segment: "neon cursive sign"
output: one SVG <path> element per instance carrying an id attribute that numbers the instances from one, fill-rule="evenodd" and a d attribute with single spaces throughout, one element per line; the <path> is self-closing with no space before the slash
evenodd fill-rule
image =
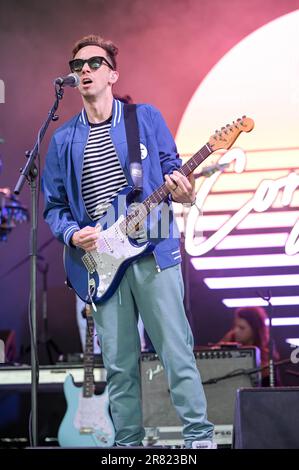
<path id="1" fill-rule="evenodd" d="M 197 194 L 197 204 L 191 208 L 186 224 L 185 247 L 187 252 L 192 256 L 200 256 L 212 250 L 229 234 L 253 211 L 260 213 L 267 211 L 272 205 L 277 197 L 281 189 L 282 193 L 281 203 L 284 207 L 290 205 L 295 191 L 299 186 L 299 176 L 296 172 L 291 172 L 286 176 L 279 178 L 275 180 L 267 179 L 262 180 L 251 198 L 232 216 L 219 227 L 209 238 L 196 240 L 196 244 L 194 237 L 196 226 L 200 225 L 204 217 L 204 204 L 213 186 L 222 172 L 218 171 L 209 178 L 205 180 Z M 234 172 L 241 173 L 245 170 L 246 164 L 246 156 L 243 150 L 238 148 L 234 148 L 223 155 L 219 160 L 218 164 L 234 163 Z M 287 239 L 285 246 L 285 252 L 289 255 L 293 255 L 299 252 L 299 220 L 297 220 Z"/>

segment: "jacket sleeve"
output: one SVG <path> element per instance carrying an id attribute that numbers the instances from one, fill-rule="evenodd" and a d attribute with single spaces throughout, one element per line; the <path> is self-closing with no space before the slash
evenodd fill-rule
<path id="1" fill-rule="evenodd" d="M 174 170 L 178 170 L 181 166 L 182 162 L 178 154 L 176 145 L 173 137 L 167 126 L 165 121 L 160 111 L 152 107 L 152 114 L 155 132 L 157 142 L 159 150 L 160 159 L 162 171 L 163 175 L 173 173 Z"/>
<path id="2" fill-rule="evenodd" d="M 62 176 L 62 171 L 59 163 L 57 145 L 54 134 L 51 140 L 46 158 L 45 166 L 42 177 L 42 186 L 44 193 L 44 199 L 45 203 L 44 216 L 45 221 L 49 224 L 51 230 L 54 236 L 67 245 L 70 245 L 70 240 L 74 232 L 81 229 L 75 220 L 72 214 L 67 196 L 65 187 Z"/>

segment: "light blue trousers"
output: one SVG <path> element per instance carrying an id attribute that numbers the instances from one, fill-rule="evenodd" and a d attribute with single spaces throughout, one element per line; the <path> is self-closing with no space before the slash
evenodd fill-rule
<path id="1" fill-rule="evenodd" d="M 138 312 L 140 313 L 144 326 L 165 369 L 172 401 L 183 424 L 183 434 L 186 446 L 190 447 L 193 440 L 213 439 L 213 426 L 207 419 L 205 395 L 193 353 L 193 336 L 185 314 L 183 302 L 184 289 L 180 264 L 157 272 L 153 255 L 149 255 L 133 263 L 127 270 L 115 294 L 93 313 L 102 349 L 104 365 L 107 371 L 107 378 L 111 411 L 116 433 L 115 444 L 121 446 L 140 445 L 144 437 L 142 418 L 141 393 L 139 364 L 140 350 L 140 340 L 137 326 Z"/>

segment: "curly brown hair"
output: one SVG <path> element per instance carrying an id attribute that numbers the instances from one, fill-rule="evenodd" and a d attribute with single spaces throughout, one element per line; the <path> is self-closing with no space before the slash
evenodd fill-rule
<path id="1" fill-rule="evenodd" d="M 242 307 L 238 308 L 235 312 L 235 317 L 240 318 L 246 320 L 252 329 L 254 336 L 254 345 L 262 349 L 268 347 L 269 339 L 269 327 L 265 323 L 266 319 L 268 318 L 265 310 L 263 307 L 255 306 L 253 307 Z"/>
<path id="2" fill-rule="evenodd" d="M 117 46 L 110 41 L 104 39 L 98 35 L 88 35 L 78 40 L 75 44 L 72 51 L 72 57 L 74 58 L 78 51 L 83 48 L 87 46 L 93 45 L 98 46 L 105 50 L 107 54 L 111 61 L 114 71 L 117 67 L 116 58 L 117 53 L 118 55 L 118 50 Z"/>

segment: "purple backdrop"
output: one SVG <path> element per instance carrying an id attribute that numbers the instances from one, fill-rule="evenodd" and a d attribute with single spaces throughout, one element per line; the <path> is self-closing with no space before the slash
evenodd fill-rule
<path id="1" fill-rule="evenodd" d="M 5 104 L 0 104 L 0 135 L 6 142 L 0 147 L 3 163 L 3 170 L 0 176 L 0 186 L 14 187 L 18 176 L 18 170 L 24 162 L 24 152 L 33 146 L 38 129 L 53 101 L 52 78 L 68 72 L 67 63 L 73 43 L 82 36 L 89 33 L 98 33 L 113 40 L 120 47 L 119 60 L 120 79 L 115 91 L 120 94 L 130 94 L 136 102 L 149 102 L 161 109 L 172 132 L 175 133 L 183 112 L 193 93 L 212 66 L 234 45 L 257 28 L 274 19 L 298 8 L 299 0 L 287 0 L 280 2 L 273 0 L 229 0 L 152 0 L 148 2 L 141 0 L 88 0 L 84 2 L 73 0 L 42 2 L 35 0 L 2 0 L 0 6 L 0 78 L 5 82 Z M 5 276 L 6 271 L 28 256 L 29 223 L 14 228 L 6 243 L 0 243 L 1 257 L 1 304 L 0 329 L 13 329 L 17 331 L 18 346 L 28 344 L 27 308 L 29 291 L 29 262 L 24 264 L 12 273 Z M 50 334 L 64 352 L 79 350 L 79 339 L 75 319 L 75 303 L 73 293 L 65 288 L 62 261 L 62 247 L 54 240 L 41 252 L 49 266 L 48 287 L 48 310 Z M 191 286 L 191 296 L 194 332 L 196 343 L 204 343 L 216 341 L 230 325 L 231 317 L 214 292 L 213 297 L 205 286 L 199 286 L 194 277 Z M 59 122 L 52 125 L 42 150 L 41 161 L 43 165 L 48 139 L 54 128 L 80 109 L 81 103 L 76 91 L 67 89 L 61 105 Z M 51 239 L 51 233 L 42 218 L 42 204 L 41 200 L 39 223 L 39 246 Z M 23 204 L 29 205 L 30 197 L 29 187 L 25 186 L 20 198 Z M 38 320 L 41 325 L 40 296 L 42 284 L 39 274 L 39 303 Z"/>

